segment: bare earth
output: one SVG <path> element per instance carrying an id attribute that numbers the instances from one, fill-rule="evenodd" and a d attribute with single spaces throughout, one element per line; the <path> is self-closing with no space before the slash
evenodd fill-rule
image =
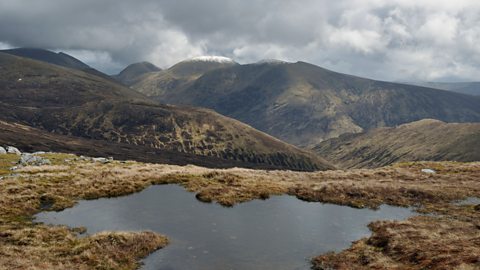
<path id="1" fill-rule="evenodd" d="M 432 162 L 402 163 L 376 169 L 357 169 L 345 171 L 340 170 L 308 173 L 303 172 L 238 169 L 209 169 L 193 166 L 178 166 L 115 161 L 107 164 L 97 163 L 66 154 L 45 154 L 54 164 L 46 166 L 29 166 L 13 171 L 8 170 L 19 158 L 14 155 L 0 155 L 0 215 L 0 269 L 138 269 L 140 259 L 169 243 L 166 237 L 150 232 L 133 233 L 129 232 L 119 232 L 105 233 L 79 238 L 77 233 L 84 229 L 38 224 L 32 221 L 32 216 L 40 211 L 59 210 L 73 206 L 78 200 L 119 196 L 137 192 L 153 184 L 176 183 L 197 194 L 199 201 L 215 202 L 228 206 L 254 199 L 267 199 L 270 195 L 289 194 L 304 200 L 333 203 L 355 207 L 377 207 L 383 203 L 400 206 L 417 206 L 419 212 L 436 214 L 413 217 L 403 221 L 376 221 L 369 225 L 373 233 L 371 237 L 356 241 L 350 248 L 339 253 L 324 254 L 312 259 L 312 268 L 317 269 L 480 269 L 480 205 L 459 205 L 451 202 L 469 197 L 480 197 L 480 163 Z M 435 174 L 421 173 L 422 168 L 435 169 Z"/>

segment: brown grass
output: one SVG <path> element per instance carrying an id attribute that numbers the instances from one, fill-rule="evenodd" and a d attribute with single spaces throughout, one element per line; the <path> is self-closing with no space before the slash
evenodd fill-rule
<path id="1" fill-rule="evenodd" d="M 133 162 L 102 164 L 50 156 L 54 163 L 48 166 L 21 168 L 15 177 L 7 177 L 0 182 L 0 268 L 94 268 L 98 269 L 119 268 L 131 269 L 137 267 L 139 258 L 166 244 L 166 239 L 152 233 L 109 233 L 81 238 L 77 237 L 74 229 L 36 224 L 31 221 L 31 216 L 43 210 L 60 210 L 74 205 L 77 200 L 119 196 L 139 191 L 153 184 L 178 183 L 195 194 L 200 201 L 217 202 L 226 206 L 254 199 L 265 199 L 272 195 L 289 194 L 305 200 L 334 203 L 356 207 L 377 207 L 383 203 L 404 206 L 419 206 L 420 211 L 441 214 L 434 217 L 412 218 L 406 221 L 372 223 L 373 236 L 368 239 L 359 240 L 349 249 L 337 254 L 329 254 L 315 258 L 313 262 L 316 269 L 343 268 L 390 268 L 394 267 L 420 269 L 427 267 L 442 269 L 443 265 L 468 268 L 479 266 L 470 257 L 478 255 L 478 232 L 480 215 L 475 206 L 455 206 L 449 202 L 471 196 L 480 196 L 480 163 L 424 162 L 397 164 L 393 166 L 370 170 L 329 171 L 308 173 L 285 171 L 272 171 L 241 169 L 209 169 L 193 166 L 156 165 Z M 421 173 L 421 168 L 434 168 L 438 172 L 433 175 Z M 118 239 L 109 242 L 104 239 Z M 410 260 L 414 253 L 416 260 Z"/>

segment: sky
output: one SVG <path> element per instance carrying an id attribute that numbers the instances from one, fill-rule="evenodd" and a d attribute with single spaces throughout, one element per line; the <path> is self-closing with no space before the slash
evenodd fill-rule
<path id="1" fill-rule="evenodd" d="M 0 48 L 25 47 L 36 47 L 69 53 L 95 68 L 110 74 L 116 73 L 127 65 L 138 61 L 149 61 L 162 68 L 166 68 L 182 60 L 202 55 L 219 55 L 229 57 L 240 63 L 250 63 L 265 59 L 277 59 L 294 62 L 303 61 L 341 72 L 375 79 L 399 81 L 480 81 L 480 1 L 476 0 L 257 0 L 133 0 L 0 0 Z"/>

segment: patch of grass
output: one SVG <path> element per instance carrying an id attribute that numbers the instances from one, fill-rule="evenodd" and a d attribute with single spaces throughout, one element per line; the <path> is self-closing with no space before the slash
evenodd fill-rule
<path id="1" fill-rule="evenodd" d="M 20 156 L 19 155 L 11 154 L 1 154 L 0 157 L 0 176 L 3 176 L 11 173 L 10 168 L 14 166 L 20 160 Z"/>

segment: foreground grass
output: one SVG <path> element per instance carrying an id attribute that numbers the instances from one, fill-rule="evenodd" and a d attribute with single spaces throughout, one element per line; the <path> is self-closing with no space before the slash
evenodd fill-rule
<path id="1" fill-rule="evenodd" d="M 405 221 L 379 221 L 371 224 L 372 236 L 355 242 L 351 248 L 339 253 L 324 254 L 312 260 L 315 269 L 389 269 L 393 268 L 402 269 L 474 269 L 479 268 L 480 248 L 480 207 L 471 205 L 455 205 L 450 202 L 472 196 L 480 196 L 480 163 L 405 163 L 373 170 L 330 171 L 309 173 L 239 169 L 216 170 L 192 166 L 155 165 L 134 162 L 101 164 L 88 161 L 77 160 L 75 156 L 60 156 L 49 154 L 53 164 L 49 166 L 21 168 L 13 177 L 7 169 L 0 184 L 0 268 L 13 269 L 130 269 L 138 267 L 138 259 L 167 244 L 167 239 L 154 233 L 103 233 L 79 239 L 76 233 L 79 229 L 37 224 L 31 221 L 31 216 L 43 210 L 60 210 L 74 205 L 77 200 L 119 196 L 139 191 L 153 184 L 176 183 L 195 193 L 198 199 L 205 202 L 217 202 L 225 206 L 229 206 L 254 199 L 267 199 L 270 195 L 289 194 L 304 200 L 333 203 L 358 207 L 368 207 L 375 208 L 384 203 L 401 206 L 419 206 L 419 211 L 438 214 L 434 216 L 413 217 Z M 438 172 L 432 175 L 421 173 L 421 168 L 434 168 Z"/>

